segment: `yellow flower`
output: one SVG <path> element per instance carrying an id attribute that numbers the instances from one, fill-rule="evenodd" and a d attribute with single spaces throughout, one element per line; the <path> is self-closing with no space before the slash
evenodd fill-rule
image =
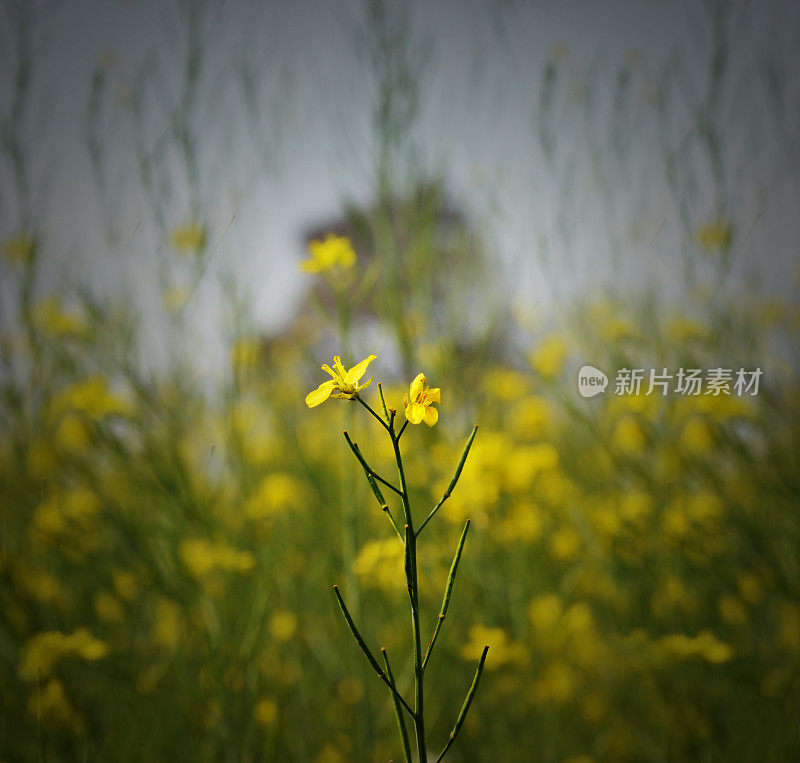
<path id="1" fill-rule="evenodd" d="M 332 269 L 337 266 L 348 268 L 352 267 L 356 261 L 356 255 L 349 238 L 329 233 L 323 241 L 315 240 L 309 243 L 308 250 L 311 258 L 300 263 L 300 267 L 304 272 L 313 273 L 321 273 Z"/>
<path id="2" fill-rule="evenodd" d="M 429 426 L 434 426 L 438 420 L 438 410 L 432 407 L 433 403 L 441 403 L 441 388 L 431 388 L 426 385 L 426 378 L 423 373 L 419 373 L 410 385 L 409 393 L 404 396 L 405 416 L 412 424 L 418 424 L 423 421 Z"/>
<path id="3" fill-rule="evenodd" d="M 700 226 L 695 230 L 695 240 L 700 247 L 708 251 L 728 249 L 731 243 L 732 235 L 732 230 L 731 225 L 722 220 L 715 220 L 711 222 Z"/>
<path id="4" fill-rule="evenodd" d="M 181 255 L 190 255 L 200 251 L 205 247 L 207 234 L 204 226 L 196 222 L 191 222 L 184 225 L 176 227 L 170 232 L 169 242 L 172 248 Z"/>
<path id="5" fill-rule="evenodd" d="M 33 258 L 36 248 L 36 241 L 30 233 L 24 231 L 4 239 L 2 246 L 2 254 L 4 259 L 11 264 L 23 264 L 28 262 Z"/>
<path id="6" fill-rule="evenodd" d="M 552 378 L 561 373 L 568 354 L 567 346 L 563 338 L 558 335 L 551 335 L 541 341 L 535 350 L 529 355 L 529 359 L 534 369 L 543 377 Z"/>
<path id="7" fill-rule="evenodd" d="M 254 711 L 254 716 L 257 722 L 266 726 L 271 724 L 277 719 L 278 713 L 278 705 L 273 699 L 265 698 L 258 702 Z"/>
<path id="8" fill-rule="evenodd" d="M 322 365 L 322 369 L 331 375 L 332 379 L 322 383 L 318 388 L 307 395 L 305 401 L 310 409 L 326 401 L 329 397 L 351 399 L 355 398 L 359 392 L 369 386 L 373 380 L 372 376 L 364 385 L 358 384 L 368 366 L 377 356 L 370 355 L 348 371 L 343 367 L 340 356 L 334 356 L 334 365 L 333 370 L 328 364 Z"/>

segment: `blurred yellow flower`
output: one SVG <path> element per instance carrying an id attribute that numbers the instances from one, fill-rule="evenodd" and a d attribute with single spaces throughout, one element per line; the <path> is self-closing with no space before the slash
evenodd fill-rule
<path id="1" fill-rule="evenodd" d="M 354 399 L 360 391 L 368 387 L 373 380 L 373 376 L 363 385 L 359 383 L 369 365 L 377 356 L 370 355 L 348 371 L 343 367 L 340 356 L 334 356 L 334 365 L 333 370 L 328 364 L 324 364 L 321 369 L 331 375 L 332 379 L 322 383 L 318 388 L 307 395 L 305 401 L 310 409 L 324 402 L 330 397 L 342 399 Z"/>
<path id="2" fill-rule="evenodd" d="M 290 474 L 279 472 L 274 472 L 265 476 L 252 496 L 247 499 L 244 504 L 244 512 L 247 517 L 254 520 L 261 520 L 270 518 L 278 515 L 285 510 L 302 506 L 306 495 L 306 491 L 304 485 Z"/>
<path id="3" fill-rule="evenodd" d="M 314 240 L 309 243 L 308 250 L 310 258 L 300 263 L 301 270 L 308 273 L 321 273 L 332 269 L 337 266 L 348 268 L 352 267 L 356 261 L 356 255 L 349 238 L 329 233 L 322 241 Z"/>
<path id="4" fill-rule="evenodd" d="M 550 554 L 554 560 L 567 562 L 576 559 L 580 551 L 581 545 L 581 540 L 579 535 L 572 527 L 565 525 L 560 528 L 551 538 L 550 543 Z"/>
<path id="5" fill-rule="evenodd" d="M 235 341 L 232 345 L 230 351 L 230 358 L 231 366 L 236 370 L 243 370 L 254 366 L 258 363 L 261 352 L 261 343 L 256 339 L 246 338 L 242 338 Z"/>
<path id="6" fill-rule="evenodd" d="M 52 296 L 43 299 L 36 304 L 33 310 L 32 319 L 35 326 L 44 334 L 53 338 L 57 338 L 69 336 L 82 337 L 88 333 L 88 326 L 84 318 L 77 313 L 63 311 L 60 298 Z"/>
<path id="7" fill-rule="evenodd" d="M 552 378 L 558 375 L 562 370 L 567 357 L 567 346 L 565 340 L 559 335 L 552 335 L 543 339 L 529 356 L 529 360 L 534 369 L 543 377 Z"/>
<path id="8" fill-rule="evenodd" d="M 480 657 L 486 644 L 490 647 L 490 658 L 486 663 L 486 669 L 495 669 L 505 664 L 525 665 L 530 658 L 524 644 L 511 640 L 507 631 L 499 627 L 488 627 L 477 624 L 470 627 L 468 634 L 468 643 L 462 647 L 460 653 L 463 659 L 473 661 Z"/>
<path id="9" fill-rule="evenodd" d="M 638 421 L 629 416 L 625 416 L 616 423 L 612 437 L 613 444 L 621 451 L 628 454 L 633 455 L 640 454 L 646 443 L 646 439 L 644 431 Z"/>
<path id="10" fill-rule="evenodd" d="M 56 678 L 48 681 L 44 687 L 35 696 L 31 697 L 29 704 L 29 712 L 36 717 L 43 717 L 63 724 L 71 723 L 75 730 L 81 730 L 82 726 L 74 714 L 74 709 L 68 699 L 64 684 Z"/>
<path id="11" fill-rule="evenodd" d="M 389 591 L 399 587 L 396 571 L 402 563 L 403 557 L 403 548 L 397 542 L 395 537 L 383 540 L 375 540 L 369 541 L 363 545 L 353 563 L 353 570 L 361 578 L 364 585 L 379 587 Z"/>
<path id="12" fill-rule="evenodd" d="M 418 424 L 423 421 L 429 426 L 434 426 L 438 420 L 438 410 L 432 407 L 433 403 L 441 404 L 441 388 L 429 388 L 424 373 L 419 373 L 412 382 L 408 393 L 404 395 L 405 418 L 413 424 Z"/>
<path id="13" fill-rule="evenodd" d="M 171 599 L 159 597 L 153 607 L 150 634 L 151 639 L 154 645 L 161 648 L 172 649 L 178 645 L 184 630 L 184 618 L 179 605 Z"/>
<path id="14" fill-rule="evenodd" d="M 297 630 L 297 618 L 295 614 L 286 610 L 282 610 L 275 613 L 271 618 L 269 624 L 270 633 L 275 641 L 282 643 L 289 641 Z"/>
<path id="15" fill-rule="evenodd" d="M 28 232 L 22 231 L 5 239 L 2 244 L 2 254 L 4 259 L 11 264 L 24 264 L 31 261 L 35 254 L 36 250 L 36 243 L 34 237 Z"/>
<path id="16" fill-rule="evenodd" d="M 124 620 L 124 611 L 120 602 L 114 595 L 107 591 L 99 591 L 94 598 L 94 603 L 95 611 L 100 619 L 110 623 L 121 622 Z"/>
<path id="17" fill-rule="evenodd" d="M 108 381 L 104 376 L 95 375 L 78 382 L 55 394 L 50 402 L 49 408 L 51 415 L 58 416 L 70 410 L 83 413 L 94 420 L 98 420 L 110 416 L 127 416 L 131 414 L 131 406 L 126 400 L 109 390 Z"/>
<path id="18" fill-rule="evenodd" d="M 702 248 L 708 251 L 727 249 L 730 246 L 732 238 L 732 229 L 730 224 L 721 219 L 717 219 L 705 224 L 698 226 L 695 232 L 695 241 Z"/>
<path id="19" fill-rule="evenodd" d="M 68 657 L 78 657 L 85 660 L 93 661 L 105 657 L 109 650 L 104 642 L 96 638 L 85 628 L 79 628 L 70 635 L 60 631 L 41 632 L 30 638 L 22 647 L 18 671 L 21 678 L 27 681 L 36 681 L 40 675 L 47 676 L 61 659 Z"/>
<path id="20" fill-rule="evenodd" d="M 164 292 L 162 298 L 164 306 L 170 313 L 177 313 L 181 311 L 191 297 L 191 293 L 188 288 L 182 285 L 174 285 L 167 288 Z"/>
<path id="21" fill-rule="evenodd" d="M 683 658 L 699 657 L 715 664 L 725 662 L 733 657 L 734 651 L 730 646 L 722 642 L 710 631 L 706 630 L 701 632 L 696 637 L 691 637 L 684 634 L 670 634 L 660 638 L 659 644 L 668 654 Z"/>
<path id="22" fill-rule="evenodd" d="M 351 676 L 347 676 L 340 681 L 337 687 L 337 695 L 342 702 L 347 705 L 355 705 L 361 700 L 364 694 L 364 683 L 359 679 Z"/>
<path id="23" fill-rule="evenodd" d="M 272 724 L 278 718 L 278 706 L 276 702 L 269 698 L 262 698 L 256 705 L 254 712 L 254 716 L 257 722 L 265 726 Z"/>
<path id="24" fill-rule="evenodd" d="M 711 429 L 705 421 L 696 417 L 692 417 L 685 424 L 680 435 L 679 442 L 679 446 L 684 453 L 692 455 L 700 455 L 708 453 L 714 446 L 714 437 Z"/>
<path id="25" fill-rule="evenodd" d="M 531 600 L 528 611 L 530 621 L 534 631 L 548 630 L 553 628 L 556 624 L 561 616 L 562 608 L 561 601 L 557 594 L 552 593 L 542 595 Z"/>
<path id="26" fill-rule="evenodd" d="M 186 256 L 196 254 L 205 248 L 207 236 L 206 228 L 201 224 L 197 222 L 191 222 L 186 224 L 176 227 L 170 232 L 169 239 L 170 246 L 178 253 Z"/>
<path id="27" fill-rule="evenodd" d="M 54 442 L 59 450 L 69 453 L 78 453 L 84 449 L 89 443 L 90 438 L 89 431 L 83 418 L 78 414 L 71 411 L 64 415 L 59 423 L 54 436 Z"/>
<path id="28" fill-rule="evenodd" d="M 248 551 L 239 551 L 222 542 L 212 542 L 199 538 L 181 541 L 178 552 L 181 560 L 191 574 L 198 578 L 218 570 L 246 573 L 253 569 L 255 562 L 253 554 Z"/>

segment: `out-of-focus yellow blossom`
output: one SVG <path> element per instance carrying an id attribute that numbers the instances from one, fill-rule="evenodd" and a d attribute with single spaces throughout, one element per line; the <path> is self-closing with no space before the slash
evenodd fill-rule
<path id="1" fill-rule="evenodd" d="M 179 605 L 171 599 L 159 597 L 153 606 L 150 634 L 153 644 L 159 648 L 172 649 L 176 647 L 180 641 L 185 628 L 185 621 Z"/>
<path id="2" fill-rule="evenodd" d="M 101 501 L 95 493 L 87 488 L 80 487 L 69 490 L 53 492 L 45 498 L 35 512 L 33 520 L 34 525 L 37 530 L 47 536 L 57 535 L 72 527 L 76 529 L 85 530 L 100 511 Z"/>
<path id="3" fill-rule="evenodd" d="M 675 416 L 687 416 L 693 413 L 698 414 L 702 413 L 721 423 L 733 418 L 752 418 L 755 412 L 755 407 L 749 398 L 742 398 L 732 395 L 701 395 L 681 397 L 675 404 Z"/>
<path id="4" fill-rule="evenodd" d="M 550 403 L 545 398 L 538 396 L 530 396 L 519 400 L 509 411 L 509 423 L 512 434 L 518 437 L 532 438 L 544 436 L 552 432 L 553 422 L 553 417 Z"/>
<path id="5" fill-rule="evenodd" d="M 561 470 L 547 470 L 542 473 L 537 481 L 536 487 L 537 497 L 542 501 L 552 506 L 557 506 L 562 504 L 577 492 L 575 485 L 569 480 Z"/>
<path id="6" fill-rule="evenodd" d="M 206 227 L 198 222 L 191 222 L 173 228 L 169 235 L 169 242 L 171 247 L 178 253 L 185 256 L 193 255 L 199 252 L 205 248 L 207 237 Z"/>
<path id="7" fill-rule="evenodd" d="M 534 684 L 534 695 L 537 702 L 542 703 L 553 703 L 559 705 L 569 702 L 576 693 L 578 676 L 575 671 L 567 664 L 561 660 L 557 660 L 548 664 L 544 669 L 541 676 Z"/>
<path id="8" fill-rule="evenodd" d="M 677 613 L 685 615 L 694 613 L 698 607 L 697 597 L 677 576 L 669 575 L 662 586 L 654 592 L 651 602 L 651 609 L 656 617 L 667 620 L 673 619 Z"/>
<path id="9" fill-rule="evenodd" d="M 708 251 L 724 250 L 729 248 L 732 240 L 732 228 L 729 223 L 721 219 L 717 219 L 705 224 L 698 226 L 695 232 L 695 241 L 700 247 Z"/>
<path id="10" fill-rule="evenodd" d="M 648 395 L 643 391 L 639 394 L 616 395 L 610 399 L 605 409 L 605 414 L 612 419 L 625 413 L 635 413 L 652 422 L 657 417 L 663 398 L 657 394 Z"/>
<path id="11" fill-rule="evenodd" d="M 52 416 L 59 416 L 70 410 L 83 413 L 92 419 L 99 420 L 109 416 L 130 416 L 132 411 L 131 406 L 126 400 L 109 390 L 108 381 L 103 375 L 93 375 L 55 394 L 50 402 L 49 409 Z"/>
<path id="12" fill-rule="evenodd" d="M 70 603 L 71 599 L 68 587 L 55 576 L 46 572 L 35 570 L 26 570 L 21 582 L 25 589 L 34 599 L 43 603 L 64 605 Z"/>
<path id="13" fill-rule="evenodd" d="M 69 453 L 78 453 L 85 449 L 90 441 L 90 435 L 85 420 L 78 414 L 73 411 L 69 411 L 61 419 L 56 429 L 54 436 L 54 443 L 59 450 Z"/>
<path id="14" fill-rule="evenodd" d="M 550 379 L 560 374 L 563 369 L 568 353 L 567 345 L 563 337 L 559 335 L 551 335 L 541 340 L 529 356 L 529 360 L 534 369 L 543 377 Z"/>
<path id="15" fill-rule="evenodd" d="M 620 498 L 620 513 L 623 519 L 634 523 L 638 523 L 651 516 L 654 510 L 654 503 L 651 495 L 642 491 L 631 491 L 623 494 Z"/>
<path id="16" fill-rule="evenodd" d="M 558 595 L 554 593 L 549 593 L 532 599 L 529 605 L 528 611 L 529 619 L 533 628 L 534 632 L 542 630 L 549 630 L 555 627 L 561 616 L 562 610 L 562 606 L 561 601 Z"/>
<path id="17" fill-rule="evenodd" d="M 36 241 L 32 234 L 26 231 L 22 231 L 14 235 L 7 237 L 2 244 L 2 254 L 4 259 L 11 264 L 24 264 L 32 260 L 36 251 Z"/>
<path id="18" fill-rule="evenodd" d="M 360 679 L 351 676 L 347 676 L 340 681 L 337 687 L 337 695 L 342 702 L 347 705 L 355 705 L 361 700 L 364 694 L 364 684 Z"/>
<path id="19" fill-rule="evenodd" d="M 641 425 L 636 419 L 630 416 L 625 416 L 617 422 L 612 435 L 612 441 L 616 448 L 624 453 L 631 455 L 639 455 L 645 447 L 647 440 Z"/>
<path id="20" fill-rule="evenodd" d="M 791 654 L 796 654 L 800 647 L 800 607 L 796 602 L 782 601 L 778 609 L 777 618 L 776 643 L 778 647 Z"/>
<path id="21" fill-rule="evenodd" d="M 256 705 L 254 711 L 254 716 L 257 722 L 262 725 L 267 726 L 273 723 L 277 720 L 279 710 L 278 705 L 273 699 L 267 698 L 262 698 Z"/>
<path id="22" fill-rule="evenodd" d="M 163 304 L 167 311 L 174 314 L 180 312 L 188 302 L 191 296 L 191 292 L 186 286 L 180 285 L 172 285 L 165 290 L 162 296 Z"/>
<path id="23" fill-rule="evenodd" d="M 70 634 L 59 631 L 40 632 L 31 638 L 22 646 L 18 671 L 21 678 L 27 681 L 36 681 L 40 675 L 48 676 L 59 661 L 66 658 L 75 657 L 90 661 L 99 660 L 108 654 L 108 646 L 102 641 L 96 638 L 85 628 L 79 628 Z"/>
<path id="24" fill-rule="evenodd" d="M 718 607 L 720 614 L 724 621 L 732 625 L 744 625 L 748 619 L 748 613 L 746 608 L 742 602 L 735 596 L 731 594 L 724 594 L 719 598 Z"/>
<path id="25" fill-rule="evenodd" d="M 258 340 L 242 338 L 235 341 L 232 345 L 230 351 L 230 358 L 231 366 L 237 370 L 242 370 L 254 367 L 259 361 L 261 353 L 261 345 Z"/>
<path id="26" fill-rule="evenodd" d="M 315 407 L 326 401 L 330 397 L 342 399 L 354 399 L 358 393 L 369 386 L 373 380 L 373 376 L 364 384 L 359 383 L 369 365 L 377 356 L 370 355 L 348 371 L 345 369 L 339 356 L 334 356 L 334 368 L 325 363 L 321 369 L 331 375 L 331 379 L 321 384 L 318 388 L 307 395 L 305 401 L 309 408 Z"/>
<path id="27" fill-rule="evenodd" d="M 59 679 L 50 679 L 38 693 L 30 698 L 28 709 L 32 716 L 70 725 L 77 730 L 82 730 L 82 724 L 75 714 L 74 708 L 68 699 L 64 684 Z"/>
<path id="28" fill-rule="evenodd" d="M 700 418 L 696 417 L 692 417 L 686 423 L 681 432 L 679 440 L 679 446 L 684 453 L 691 455 L 703 455 L 709 453 L 714 446 L 715 442 L 713 433 L 707 422 Z"/>
<path id="29" fill-rule="evenodd" d="M 581 548 L 581 539 L 575 529 L 568 525 L 564 525 L 553 534 L 550 540 L 550 554 L 555 560 L 565 562 L 571 561 L 577 558 Z"/>
<path id="30" fill-rule="evenodd" d="M 664 636 L 659 639 L 659 645 L 668 654 L 683 658 L 699 657 L 711 663 L 724 663 L 733 657 L 734 651 L 730 646 L 722 642 L 710 631 L 704 630 L 694 637 L 683 634 L 672 634 Z"/>
<path id="31" fill-rule="evenodd" d="M 328 744 L 322 749 L 314 759 L 314 763 L 346 763 L 347 758 L 332 745 Z"/>
<path id="32" fill-rule="evenodd" d="M 438 420 L 438 410 L 432 407 L 433 403 L 441 404 L 441 388 L 429 388 L 424 373 L 419 373 L 412 382 L 409 389 L 403 400 L 406 419 L 413 424 L 418 424 L 423 421 L 429 426 L 434 426 Z"/>
<path id="33" fill-rule="evenodd" d="M 509 511 L 508 516 L 497 526 L 498 536 L 508 542 L 531 543 L 541 539 L 543 526 L 540 509 L 533 502 L 523 501 L 514 504 Z"/>
<path id="34" fill-rule="evenodd" d="M 497 627 L 488 627 L 478 624 L 470 627 L 468 634 L 468 643 L 461 648 L 460 653 L 465 660 L 473 661 L 479 659 L 486 644 L 490 647 L 491 660 L 486 661 L 486 669 L 495 669 L 505 664 L 513 664 L 519 666 L 526 665 L 530 659 L 524 644 L 511 640 L 508 633 L 505 629 Z"/>
<path id="35" fill-rule="evenodd" d="M 555 447 L 549 443 L 538 443 L 538 444 L 513 448 L 507 455 L 505 465 L 505 476 L 509 488 L 513 490 L 521 490 L 529 487 L 535 477 L 542 472 L 556 469 L 559 464 L 559 455 Z"/>
<path id="36" fill-rule="evenodd" d="M 396 589 L 399 585 L 396 570 L 402 566 L 403 554 L 403 548 L 394 537 L 383 540 L 375 540 L 369 541 L 362 547 L 353 563 L 353 570 L 360 577 L 364 586 L 374 586 L 389 590 Z"/>
<path id="37" fill-rule="evenodd" d="M 50 296 L 39 301 L 34 307 L 32 315 L 32 320 L 35 327 L 45 335 L 55 338 L 60 338 L 68 336 L 83 337 L 88 334 L 88 326 L 84 317 L 76 312 L 68 312 L 63 309 L 61 301 L 57 296 Z"/>
<path id="38" fill-rule="evenodd" d="M 307 493 L 305 486 L 289 473 L 275 472 L 264 477 L 253 495 L 244 502 L 244 512 L 247 517 L 253 520 L 262 520 L 275 517 L 287 510 L 298 509 L 304 505 Z"/>
<path id="39" fill-rule="evenodd" d="M 138 595 L 139 589 L 139 585 L 135 574 L 129 570 L 120 569 L 113 571 L 113 581 L 114 587 L 118 595 L 123 599 L 127 601 L 132 601 Z"/>
<path id="40" fill-rule="evenodd" d="M 699 340 L 709 340 L 710 334 L 708 327 L 694 320 L 681 316 L 674 316 L 668 323 L 665 328 L 665 333 L 667 337 L 677 343 L 682 343 Z"/>
<path id="41" fill-rule="evenodd" d="M 231 547 L 223 542 L 213 542 L 200 538 L 195 538 L 182 541 L 179 547 L 179 555 L 183 563 L 192 575 L 199 578 L 216 571 L 227 571 L 245 573 L 249 572 L 255 567 L 255 558 L 251 552 L 238 550 Z"/>
<path id="42" fill-rule="evenodd" d="M 602 323 L 600 327 L 600 335 L 606 342 L 615 342 L 633 337 L 637 334 L 634 326 L 627 320 L 618 316 L 612 316 Z"/>
<path id="43" fill-rule="evenodd" d="M 752 604 L 761 600 L 763 596 L 763 585 L 757 576 L 750 573 L 742 572 L 737 577 L 737 584 L 741 597 L 746 601 Z"/>
<path id="44" fill-rule="evenodd" d="M 482 382 L 482 388 L 485 393 L 498 400 L 509 402 L 519 399 L 525 392 L 528 386 L 528 378 L 516 371 L 499 367 L 488 370 Z"/>
<path id="45" fill-rule="evenodd" d="M 297 618 L 295 614 L 286 610 L 282 610 L 275 613 L 270 619 L 269 626 L 270 634 L 275 641 L 282 643 L 288 642 L 293 636 L 297 629 Z"/>
<path id="46" fill-rule="evenodd" d="M 716 494 L 709 491 L 703 491 L 687 497 L 686 502 L 686 509 L 687 515 L 694 521 L 706 525 L 713 523 L 720 519 L 724 513 L 725 509 L 725 505 L 722 499 Z"/>
<path id="47" fill-rule="evenodd" d="M 322 273 L 337 267 L 349 268 L 355 265 L 356 255 L 349 238 L 330 233 L 322 240 L 314 240 L 309 243 L 308 250 L 310 258 L 301 262 L 300 266 L 303 271 L 309 273 Z"/>
<path id="48" fill-rule="evenodd" d="M 100 619 L 112 623 L 116 623 L 124 621 L 124 610 L 119 600 L 111 593 L 107 591 L 101 591 L 96 594 L 94 598 L 94 603 L 95 611 Z"/>

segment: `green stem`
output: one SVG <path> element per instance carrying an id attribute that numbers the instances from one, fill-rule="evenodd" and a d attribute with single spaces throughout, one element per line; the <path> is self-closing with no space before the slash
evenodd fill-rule
<path id="1" fill-rule="evenodd" d="M 373 417 L 380 423 L 382 427 L 388 431 L 393 437 L 393 435 L 389 426 L 373 408 L 367 403 L 357 394 L 353 399 L 357 401 L 368 410 Z"/>
<path id="2" fill-rule="evenodd" d="M 463 724 L 472 701 L 476 693 L 488 651 L 490 646 L 486 645 L 484 648 L 474 677 L 447 743 L 445 747 L 437 758 L 436 763 L 440 762 L 455 741 Z"/>
<path id="3" fill-rule="evenodd" d="M 358 645 L 379 677 L 390 689 L 394 697 L 407 711 L 413 717 L 416 715 L 409 705 L 395 687 L 394 683 L 380 667 L 357 628 L 345 604 L 337 585 L 333 585 L 333 589 L 338 603 L 346 622 Z"/>
<path id="4" fill-rule="evenodd" d="M 421 648 L 416 541 L 407 487 L 398 439 L 393 430 L 389 430 L 398 469 L 405 520 L 405 572 L 411 607 L 412 621 L 415 695 L 415 703 L 413 715 L 418 754 L 420 763 L 426 763 L 427 759 L 424 719 L 424 673 L 422 663 L 423 658 Z"/>
<path id="5" fill-rule="evenodd" d="M 425 668 L 431 655 L 440 630 L 444 622 L 451 597 L 458 566 L 463 550 L 466 538 L 471 522 L 467 519 L 455 553 L 448 577 L 440 611 L 434 631 L 424 657 L 422 667 Z"/>
<path id="6" fill-rule="evenodd" d="M 395 711 L 399 732 L 403 743 L 404 755 L 406 763 L 412 763 L 412 758 L 408 734 L 401 706 L 396 696 L 393 696 Z M 391 669 L 387 652 L 385 648 L 381 648 L 386 673 L 390 681 L 394 684 L 395 682 Z"/>
<path id="7" fill-rule="evenodd" d="M 473 429 L 470 435 L 463 451 L 459 462 L 449 485 L 442 497 L 422 523 L 417 531 L 418 536 L 431 519 L 432 519 L 452 493 L 459 479 L 471 447 L 478 429 L 477 424 Z"/>
<path id="8" fill-rule="evenodd" d="M 404 495 L 397 487 L 390 483 L 375 472 L 367 463 L 363 457 L 357 445 L 351 439 L 346 429 L 343 434 L 349 446 L 359 461 L 366 473 L 368 479 L 373 478 L 377 480 L 400 496 Z M 381 504 L 386 503 L 381 494 L 377 493 L 376 497 Z M 375 487 L 372 491 L 375 492 Z"/>

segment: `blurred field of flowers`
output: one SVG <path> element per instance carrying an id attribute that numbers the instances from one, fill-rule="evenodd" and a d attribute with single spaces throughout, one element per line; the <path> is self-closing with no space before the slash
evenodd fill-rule
<path id="1" fill-rule="evenodd" d="M 499 297 L 490 254 L 435 181 L 398 189 L 390 181 L 396 148 L 388 138 L 372 207 L 346 210 L 341 220 L 315 235 L 302 264 L 311 286 L 293 324 L 275 337 L 260 333 L 233 289 L 220 288 L 229 312 L 226 368 L 210 381 L 185 353 L 193 332 L 184 307 L 206 270 L 218 235 L 205 202 L 189 203 L 181 216 L 159 198 L 157 316 L 170 362 L 155 372 L 138 363 L 136 307 L 100 299 L 81 289 L 44 289 L 39 284 L 50 241 L 31 212 L 3 229 L 1 275 L 12 314 L 0 341 L 0 756 L 3 760 L 376 761 L 399 759 L 391 700 L 348 638 L 329 590 L 339 581 L 370 643 L 388 647 L 401 689 L 411 685 L 401 548 L 340 439 L 343 428 L 352 431 L 381 469 L 394 462 L 388 445 L 343 402 L 309 412 L 303 398 L 320 380 L 316 359 L 340 353 L 347 368 L 381 344 L 397 384 L 384 386 L 388 403 L 399 410 L 409 382 L 421 368 L 444 389 L 436 428 L 416 427 L 414 448 L 405 442 L 415 506 L 436 504 L 473 422 L 481 428 L 456 491 L 439 514 L 420 560 L 426 629 L 433 626 L 458 533 L 467 517 L 474 527 L 436 659 L 430 665 L 429 734 L 445 741 L 484 643 L 491 646 L 478 702 L 451 754 L 453 760 L 561 763 L 604 761 L 787 761 L 800 759 L 800 397 L 796 379 L 798 306 L 750 292 L 717 293 L 749 223 L 719 215 L 686 225 L 681 246 L 686 268 L 677 299 L 644 280 L 636 293 L 610 287 L 546 310 L 514 309 Z M 576 371 L 587 362 L 610 373 L 620 368 L 764 368 L 757 396 L 603 395 L 585 401 L 577 394 Z M 541 80 L 546 91 L 559 64 L 555 53 Z"/>

